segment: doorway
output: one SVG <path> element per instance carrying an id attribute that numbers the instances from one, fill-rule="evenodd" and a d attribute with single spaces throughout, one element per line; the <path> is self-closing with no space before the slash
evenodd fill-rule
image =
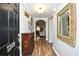
<path id="1" fill-rule="evenodd" d="M 36 29 L 35 27 L 36 33 L 35 32 L 36 35 L 36 42 L 41 40 L 41 39 L 45 41 L 46 37 L 46 22 L 43 20 L 40 20 L 36 21 Z"/>

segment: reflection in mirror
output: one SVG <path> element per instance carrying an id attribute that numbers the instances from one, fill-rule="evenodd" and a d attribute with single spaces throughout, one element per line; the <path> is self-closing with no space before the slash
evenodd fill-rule
<path id="1" fill-rule="evenodd" d="M 69 35 L 69 12 L 64 13 L 63 16 L 62 14 L 60 18 L 61 20 L 61 31 L 62 29 L 61 34 L 68 37 Z"/>

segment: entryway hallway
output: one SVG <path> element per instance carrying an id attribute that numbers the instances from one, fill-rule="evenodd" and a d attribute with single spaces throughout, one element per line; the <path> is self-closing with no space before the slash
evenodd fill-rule
<path id="1" fill-rule="evenodd" d="M 33 56 L 57 56 L 55 55 L 60 56 L 74 56 L 78 55 L 79 56 L 79 30 L 78 32 L 79 26 L 78 27 L 79 23 L 79 17 L 75 17 L 77 16 L 76 15 L 78 16 L 79 14 L 79 4 L 71 3 L 22 3 L 24 4 L 20 4 L 20 39 L 21 44 L 20 48 L 22 48 L 22 50 L 20 50 L 20 54 L 22 53 L 23 56 L 30 56 L 28 55 Z M 40 36 L 39 40 L 37 40 L 37 37 Z M 40 38 L 44 36 L 46 38 Z"/>

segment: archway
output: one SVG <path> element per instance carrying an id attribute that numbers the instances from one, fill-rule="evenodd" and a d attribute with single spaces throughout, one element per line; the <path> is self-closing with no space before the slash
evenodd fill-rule
<path id="1" fill-rule="evenodd" d="M 45 39 L 46 39 L 46 22 L 45 21 L 40 19 L 41 20 L 37 20 L 36 23 L 36 29 L 35 27 L 36 31 L 36 40 L 39 40 L 40 38 L 41 37 Z"/>

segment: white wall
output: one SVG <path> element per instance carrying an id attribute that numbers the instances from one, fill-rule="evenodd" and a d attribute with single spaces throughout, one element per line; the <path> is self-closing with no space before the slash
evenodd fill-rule
<path id="1" fill-rule="evenodd" d="M 46 23 L 46 40 L 48 40 L 48 18 L 33 18 L 34 22 L 34 33 L 36 30 L 35 29 L 36 25 L 35 27 L 36 21 L 40 20 L 40 19 L 45 21 Z M 35 38 L 36 40 L 36 37 Z"/>
<path id="2" fill-rule="evenodd" d="M 48 23 L 48 34 L 49 42 L 52 43 L 53 43 L 53 22 L 52 21 L 54 20 L 49 18 Z"/>
<path id="3" fill-rule="evenodd" d="M 77 24 L 76 22 L 77 27 L 76 36 L 76 47 L 74 48 L 70 46 L 62 41 L 58 39 L 57 38 L 57 13 L 67 4 L 61 4 L 61 5 L 57 10 L 57 11 L 54 15 L 53 19 L 54 29 L 54 38 L 53 47 L 55 48 L 59 55 L 64 56 L 79 56 L 79 5 L 78 3 L 76 7 L 77 9 L 77 13 L 76 11 L 77 15 L 77 22 L 76 20 Z"/>
<path id="4" fill-rule="evenodd" d="M 24 8 L 23 4 L 20 4 L 20 32 L 22 33 L 26 33 L 31 32 L 28 27 L 28 21 L 30 21 L 31 16 L 29 12 Z M 30 17 L 28 18 L 23 14 L 25 14 L 24 11 L 27 11 L 29 13 Z"/>

